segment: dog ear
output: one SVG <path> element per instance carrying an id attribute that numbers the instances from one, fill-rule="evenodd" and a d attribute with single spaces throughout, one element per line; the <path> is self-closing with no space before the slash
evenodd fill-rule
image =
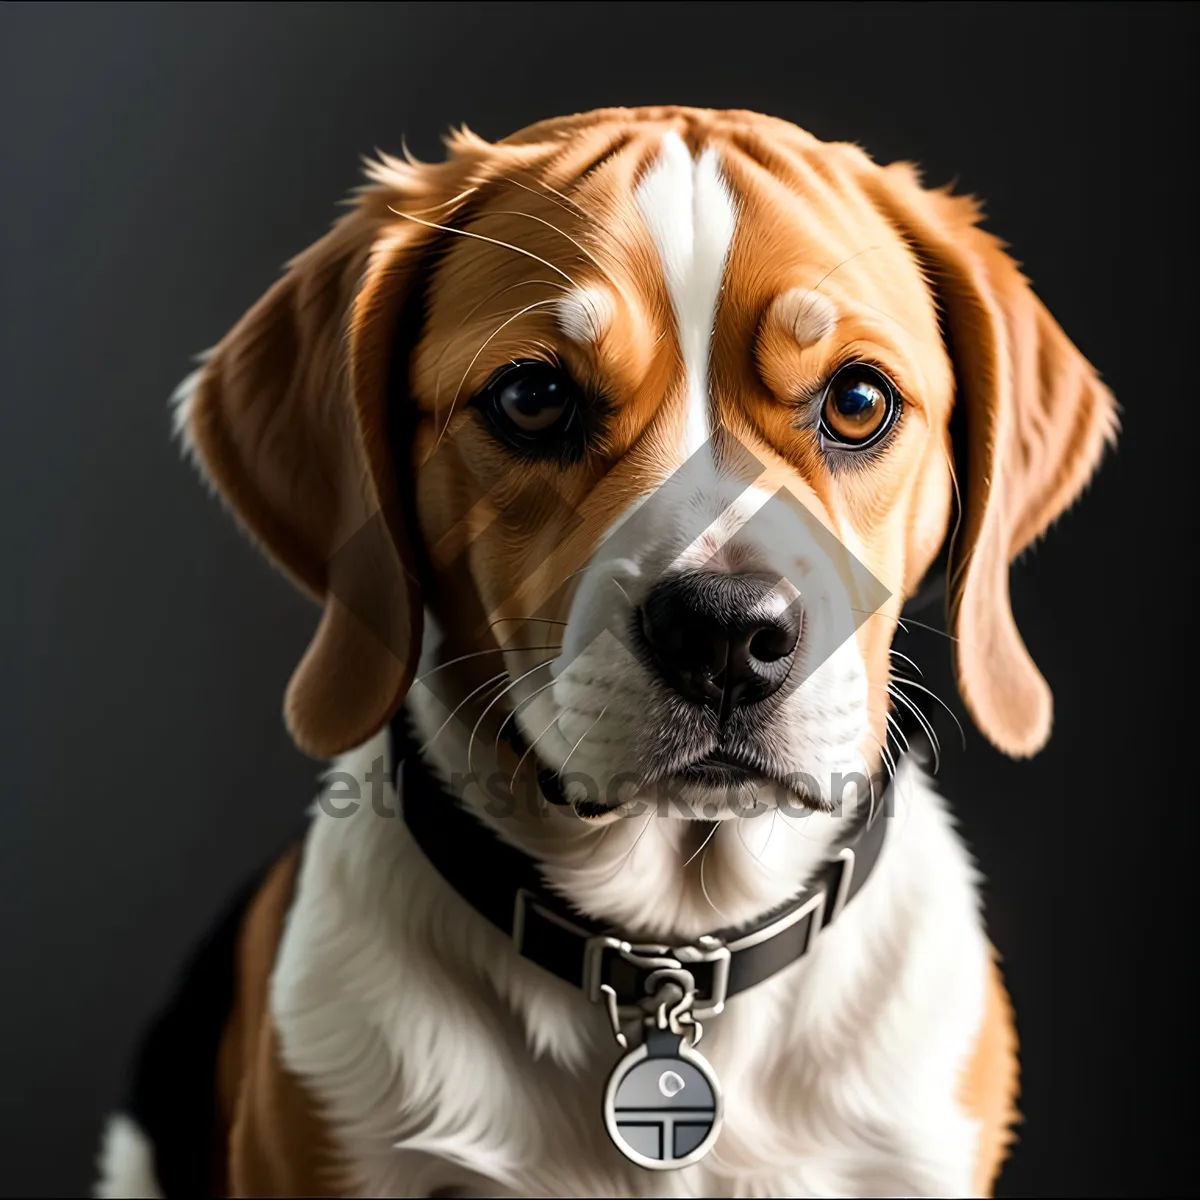
<path id="1" fill-rule="evenodd" d="M 290 263 L 285 274 L 225 337 L 179 393 L 176 427 L 244 527 L 288 574 L 325 606 L 320 625 L 288 688 L 284 714 L 295 743 L 314 757 L 330 757 L 360 744 L 386 724 L 403 700 L 419 657 L 423 609 L 411 539 L 413 475 L 410 429 L 401 430 L 409 381 L 407 355 L 420 331 L 423 265 L 437 237 L 481 189 L 536 167 L 546 169 L 546 187 L 565 183 L 627 135 L 611 122 L 571 138 L 551 125 L 511 141 L 491 144 L 463 127 L 447 137 L 448 159 L 436 165 L 382 155 L 367 167 L 372 185 L 360 190 L 350 214 Z"/>
<path id="2" fill-rule="evenodd" d="M 285 701 L 285 720 L 298 747 L 316 757 L 330 757 L 361 743 L 385 724 L 403 699 L 419 656 L 422 611 L 389 426 L 389 379 L 408 380 L 405 364 L 392 362 L 393 347 L 404 342 L 401 319 L 431 233 L 426 226 L 397 220 L 386 188 L 370 188 L 358 195 L 351 212 L 289 264 L 284 275 L 216 346 L 183 395 L 177 420 L 186 443 L 243 526 L 293 579 L 324 606 L 319 628 L 292 678 Z"/>
<path id="3" fill-rule="evenodd" d="M 1010 607 L 1009 564 L 1077 498 L 1118 427 L 1114 398 L 1037 297 L 999 240 L 978 228 L 979 208 L 972 199 L 924 189 L 911 165 L 899 164 L 873 172 L 873 197 L 914 248 L 936 292 L 957 379 L 956 418 L 965 421 L 967 469 L 960 524 L 950 559 L 950 624 L 956 640 L 956 669 L 961 694 L 977 725 L 998 748 L 1015 758 L 1034 754 L 1047 742 L 1052 722 L 1052 693 L 1024 646 Z"/>

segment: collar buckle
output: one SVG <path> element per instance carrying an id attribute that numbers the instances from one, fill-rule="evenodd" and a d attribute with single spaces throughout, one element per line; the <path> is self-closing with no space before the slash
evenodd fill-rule
<path id="1" fill-rule="evenodd" d="M 707 994 L 695 994 L 692 1010 L 697 1018 L 713 1017 L 722 1012 L 726 1001 L 732 951 L 719 939 L 705 934 L 696 944 L 674 947 L 661 944 L 632 943 L 610 935 L 598 935 L 588 939 L 585 948 L 583 990 L 591 1002 L 606 1002 L 610 1008 L 614 1006 L 621 1017 L 632 1019 L 645 1013 L 640 1004 L 616 1004 L 615 990 L 606 977 L 606 968 L 614 955 L 639 971 L 649 972 L 670 971 L 689 975 L 695 992 L 695 978 L 689 968 L 699 964 L 711 964 L 711 977 Z"/>

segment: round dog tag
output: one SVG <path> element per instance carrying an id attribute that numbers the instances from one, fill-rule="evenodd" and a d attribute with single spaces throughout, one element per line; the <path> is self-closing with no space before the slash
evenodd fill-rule
<path id="1" fill-rule="evenodd" d="M 605 1123 L 611 1139 L 626 1157 L 638 1165 L 655 1171 L 685 1167 L 699 1160 L 713 1147 L 721 1128 L 722 1102 L 719 1084 L 710 1064 L 682 1036 L 650 1027 L 644 1042 L 619 1061 L 608 1081 L 604 1102 Z"/>

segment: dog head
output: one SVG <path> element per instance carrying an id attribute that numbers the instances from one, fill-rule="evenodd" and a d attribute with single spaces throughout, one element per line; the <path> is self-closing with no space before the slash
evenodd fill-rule
<path id="1" fill-rule="evenodd" d="M 886 739 L 892 640 L 901 608 L 948 544 L 949 615 L 963 700 L 986 737 L 1011 756 L 1035 753 L 1050 734 L 1052 699 L 1015 626 L 1008 598 L 1008 565 L 1079 493 L 1116 428 L 1114 401 L 979 218 L 973 201 L 924 189 L 910 166 L 879 167 L 860 151 L 756 114 L 669 108 L 604 111 L 536 125 L 494 145 L 460 132 L 440 165 L 382 158 L 347 216 L 301 256 L 209 356 L 179 408 L 184 435 L 231 508 L 268 553 L 325 606 L 320 626 L 288 689 L 287 722 L 301 749 L 325 757 L 361 743 L 389 720 L 411 687 L 427 613 L 441 633 L 445 712 L 497 700 L 490 719 L 517 729 L 530 764 L 579 777 L 590 813 L 618 808 L 633 791 L 670 779 L 692 805 L 750 780 L 783 782 L 820 809 L 834 774 L 876 764 Z M 956 475 L 951 414 L 963 437 Z"/>

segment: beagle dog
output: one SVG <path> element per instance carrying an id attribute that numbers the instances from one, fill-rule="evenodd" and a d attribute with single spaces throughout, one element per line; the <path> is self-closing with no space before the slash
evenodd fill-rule
<path id="1" fill-rule="evenodd" d="M 381 157 L 332 231 L 298 257 L 179 390 L 175 420 L 185 447 L 248 533 L 324 611 L 286 694 L 286 724 L 301 750 L 333 763 L 302 838 L 251 885 L 201 952 L 147 1040 L 126 1110 L 108 1123 L 99 1195 L 989 1195 L 1012 1136 L 1018 1085 L 1013 1017 L 981 916 L 975 869 L 926 773 L 932 733 L 917 664 L 899 649 L 903 613 L 930 579 L 942 579 L 962 701 L 988 740 L 1011 757 L 1034 755 L 1051 733 L 1052 695 L 1021 640 L 1009 603 L 1008 566 L 1077 497 L 1117 429 L 1115 402 L 965 198 L 922 187 L 917 173 L 756 113 L 661 107 L 605 110 L 540 123 L 492 145 L 464 129 L 450 138 L 445 163 Z"/>

